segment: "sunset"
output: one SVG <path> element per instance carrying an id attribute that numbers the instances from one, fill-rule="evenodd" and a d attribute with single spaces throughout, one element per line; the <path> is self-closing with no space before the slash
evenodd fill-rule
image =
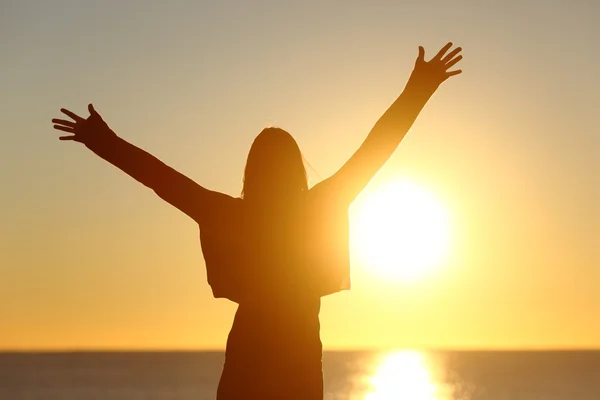
<path id="1" fill-rule="evenodd" d="M 143 1 L 7 0 L 0 4 L 2 120 L 0 159 L 0 399 L 131 398 L 212 399 L 225 400 L 241 398 L 221 391 L 255 381 L 246 371 L 260 371 L 282 387 L 322 387 L 301 400 L 468 400 L 513 398 L 575 400 L 600 397 L 600 210 L 599 29 L 600 3 L 592 1 L 401 2 L 387 1 Z M 140 356 L 108 362 L 130 378 L 181 390 L 176 393 L 143 387 L 129 397 L 116 382 L 116 369 L 88 378 L 99 358 L 18 361 L 21 353 L 64 354 L 140 352 Z M 182 352 L 170 361 L 155 361 L 146 352 Z M 55 376 L 31 371 L 54 371 L 55 362 L 73 369 Z M 99 379 L 94 394 L 82 391 L 87 379 Z M 143 366 L 157 376 L 137 375 Z M 286 378 L 307 375 L 307 382 Z"/>
<path id="2" fill-rule="evenodd" d="M 384 274 L 389 278 L 396 278 L 404 280 L 411 280 L 433 272 L 437 266 L 442 266 L 450 246 L 451 232 L 448 211 L 441 202 L 425 190 L 410 182 L 390 181 L 360 204 L 352 222 L 355 236 L 353 246 L 356 251 L 359 262 L 375 272 Z"/>

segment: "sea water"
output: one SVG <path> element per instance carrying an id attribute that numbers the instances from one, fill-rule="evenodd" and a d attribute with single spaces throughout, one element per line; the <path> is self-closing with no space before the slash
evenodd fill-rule
<path id="1" fill-rule="evenodd" d="M 324 352 L 323 361 L 325 400 L 556 400 L 600 400 L 600 351 L 502 352 L 465 351 L 461 352 L 423 352 L 411 350 L 378 351 Z M 86 353 L 0 353 L 0 400 L 72 400 L 76 399 L 153 400 L 205 400 L 214 399 L 224 357 L 223 352 L 154 352 Z"/>

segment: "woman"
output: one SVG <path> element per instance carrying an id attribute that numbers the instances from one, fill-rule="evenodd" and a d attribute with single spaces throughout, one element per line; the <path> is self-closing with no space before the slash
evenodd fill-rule
<path id="1" fill-rule="evenodd" d="M 459 47 L 448 53 L 453 43 L 448 43 L 427 63 L 424 58 L 424 49 L 420 47 L 414 69 L 403 92 L 378 121 L 360 148 L 338 172 L 309 190 L 301 153 L 294 139 L 284 129 L 266 128 L 256 138 L 250 149 L 245 170 L 242 197 L 235 198 L 205 189 L 152 156 L 117 136 L 89 104 L 90 117 L 85 119 L 65 109 L 60 110 L 73 120 L 53 119 L 54 128 L 72 134 L 59 139 L 81 142 L 92 151 L 156 192 L 159 196 L 191 217 L 199 224 L 201 244 L 207 267 L 207 277 L 215 297 L 227 298 L 239 304 L 227 343 L 226 358 L 217 394 L 217 400 L 258 399 L 290 399 L 315 400 L 323 398 L 320 330 L 319 323 L 320 297 L 350 288 L 348 233 L 348 207 L 393 153 L 426 103 L 442 82 L 462 71 L 448 71 L 462 58 Z"/>

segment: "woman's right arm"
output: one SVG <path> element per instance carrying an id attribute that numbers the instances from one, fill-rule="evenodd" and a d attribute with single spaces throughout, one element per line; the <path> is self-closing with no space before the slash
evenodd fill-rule
<path id="1" fill-rule="evenodd" d="M 403 92 L 376 123 L 361 146 L 345 164 L 334 175 L 314 186 L 310 191 L 332 193 L 345 204 L 349 205 L 358 195 L 392 155 L 417 118 L 422 109 L 440 85 L 450 77 L 459 74 L 462 70 L 448 71 L 462 59 L 460 46 L 447 54 L 453 43 L 448 43 L 429 61 L 425 61 L 425 50 L 419 46 L 419 54 L 413 71 Z"/>
<path id="2" fill-rule="evenodd" d="M 73 134 L 69 136 L 63 136 L 59 139 L 81 142 L 100 157 L 109 162 L 146 186 L 152 189 L 163 199 L 197 221 L 201 219 L 212 200 L 222 194 L 205 189 L 184 175 L 178 172 L 147 152 L 129 143 L 116 135 L 108 126 L 90 103 L 88 107 L 91 116 L 85 119 L 66 109 L 60 110 L 74 120 L 53 119 L 54 128 Z"/>

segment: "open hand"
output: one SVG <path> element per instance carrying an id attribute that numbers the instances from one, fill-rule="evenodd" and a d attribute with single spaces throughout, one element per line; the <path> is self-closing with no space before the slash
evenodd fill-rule
<path id="1" fill-rule="evenodd" d="M 425 51 L 423 47 L 419 46 L 419 53 L 410 80 L 419 84 L 430 85 L 436 87 L 452 76 L 460 74 L 463 70 L 449 70 L 462 59 L 462 55 L 458 55 L 462 49 L 459 46 L 447 54 L 446 53 L 453 45 L 450 41 L 429 61 L 425 61 Z"/>
<path id="2" fill-rule="evenodd" d="M 73 120 L 52 119 L 55 129 L 70 133 L 73 135 L 59 137 L 60 140 L 69 140 L 88 144 L 93 141 L 103 140 L 111 136 L 115 135 L 114 133 L 103 120 L 101 116 L 97 113 L 92 104 L 88 104 L 88 108 L 90 115 L 87 120 L 66 109 L 62 108 L 61 111 Z"/>

